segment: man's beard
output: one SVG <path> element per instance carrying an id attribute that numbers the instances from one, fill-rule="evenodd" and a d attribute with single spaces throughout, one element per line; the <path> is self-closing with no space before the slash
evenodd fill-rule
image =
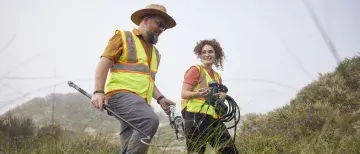
<path id="1" fill-rule="evenodd" d="M 158 41 L 158 36 L 155 36 L 154 33 L 149 31 L 148 33 L 147 31 L 147 38 L 148 42 L 152 44 L 156 44 Z"/>

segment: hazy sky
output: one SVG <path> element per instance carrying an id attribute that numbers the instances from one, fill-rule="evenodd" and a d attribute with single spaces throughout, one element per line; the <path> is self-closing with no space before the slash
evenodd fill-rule
<path id="1" fill-rule="evenodd" d="M 193 48 L 198 40 L 216 38 L 221 44 L 225 52 L 226 58 L 224 65 L 224 71 L 219 71 L 229 89 L 229 94 L 238 102 L 242 114 L 252 112 L 265 113 L 288 103 L 302 87 L 317 79 L 319 73 L 333 71 L 336 66 L 336 62 L 321 36 L 302 0 L 273 0 L 269 1 L 251 0 L 227 0 L 221 1 L 209 0 L 185 1 L 153 0 L 132 1 L 108 0 L 99 1 L 91 0 L 59 0 L 55 1 L 41 0 L 0 0 L 0 108 L 1 113 L 21 102 L 37 96 L 44 96 L 54 91 L 58 93 L 77 92 L 66 85 L 66 81 L 71 80 L 87 91 L 92 93 L 94 82 L 94 72 L 100 56 L 104 50 L 109 39 L 117 28 L 128 30 L 136 27 L 130 20 L 131 13 L 146 6 L 150 3 L 159 3 L 165 5 L 178 24 L 175 28 L 168 30 L 161 35 L 157 46 L 162 56 L 161 65 L 158 72 L 156 84 L 165 96 L 177 102 L 180 109 L 180 94 L 184 73 L 191 65 L 200 63 L 193 53 Z M 311 5 L 327 33 L 331 38 L 341 58 L 353 56 L 359 52 L 360 34 L 360 0 L 311 0 Z M 19 79 L 19 77 L 42 77 L 37 79 Z M 154 100 L 154 106 L 156 110 L 161 110 Z"/>

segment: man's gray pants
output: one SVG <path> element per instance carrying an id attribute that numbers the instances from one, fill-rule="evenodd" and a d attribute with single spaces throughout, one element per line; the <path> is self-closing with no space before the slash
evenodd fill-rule
<path id="1" fill-rule="evenodd" d="M 108 103 L 108 107 L 125 120 L 139 129 L 151 138 L 155 135 L 159 125 L 159 120 L 157 116 L 154 112 L 148 105 L 144 99 L 137 95 L 129 92 L 120 92 L 110 97 Z M 144 144 L 139 139 L 147 137 L 138 132 L 126 123 L 120 119 L 120 154 L 146 154 L 148 149 L 148 145 Z M 145 142 L 149 143 L 149 140 L 144 140 Z"/>

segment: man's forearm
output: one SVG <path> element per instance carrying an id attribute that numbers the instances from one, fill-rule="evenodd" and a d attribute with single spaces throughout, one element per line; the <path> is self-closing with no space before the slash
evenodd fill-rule
<path id="1" fill-rule="evenodd" d="M 101 58 L 96 70 L 95 75 L 95 83 L 94 90 L 104 90 L 105 84 L 105 83 L 109 69 L 112 64 L 112 63 L 109 59 L 105 58 Z"/>
<path id="2" fill-rule="evenodd" d="M 95 86 L 94 90 L 104 90 L 105 85 L 105 81 L 107 77 L 107 71 L 103 70 L 99 69 L 101 70 L 97 70 L 95 74 Z"/>
<path id="3" fill-rule="evenodd" d="M 157 100 L 159 97 L 163 95 L 159 90 L 155 84 L 154 83 L 153 97 L 153 98 Z"/>

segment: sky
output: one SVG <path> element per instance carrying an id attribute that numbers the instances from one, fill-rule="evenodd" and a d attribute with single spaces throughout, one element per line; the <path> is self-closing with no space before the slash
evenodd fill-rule
<path id="1" fill-rule="evenodd" d="M 241 109 L 241 114 L 252 113 L 266 113 L 289 103 L 303 87 L 317 79 L 319 73 L 326 73 L 334 70 L 337 63 L 311 17 L 302 0 L 274 0 L 270 1 L 250 0 L 227 0 L 221 1 L 209 0 L 185 1 L 147 0 L 137 1 L 105 0 L 101 1 L 89 0 L 50 0 L 0 0 L 0 114 L 34 97 L 43 97 L 53 92 L 64 93 L 77 92 L 65 83 L 70 80 L 90 93 L 94 90 L 94 74 L 99 58 L 116 29 L 130 30 L 137 27 L 130 19 L 130 15 L 135 11 L 142 8 L 151 3 L 161 4 L 165 6 L 168 12 L 177 21 L 177 26 L 162 33 L 156 46 L 162 56 L 156 83 L 162 93 L 168 98 L 177 103 L 177 110 L 180 114 L 181 90 L 184 72 L 192 65 L 200 64 L 200 60 L 194 55 L 193 50 L 198 40 L 216 38 L 220 43 L 225 53 L 224 70 L 217 70 L 222 76 L 224 83 L 229 89 L 229 95 L 235 99 Z M 311 0 L 310 5 L 313 9 L 322 26 L 333 43 L 341 59 L 357 55 L 360 50 L 360 0 Z M 155 111 L 161 111 L 160 107 L 153 100 Z"/>

